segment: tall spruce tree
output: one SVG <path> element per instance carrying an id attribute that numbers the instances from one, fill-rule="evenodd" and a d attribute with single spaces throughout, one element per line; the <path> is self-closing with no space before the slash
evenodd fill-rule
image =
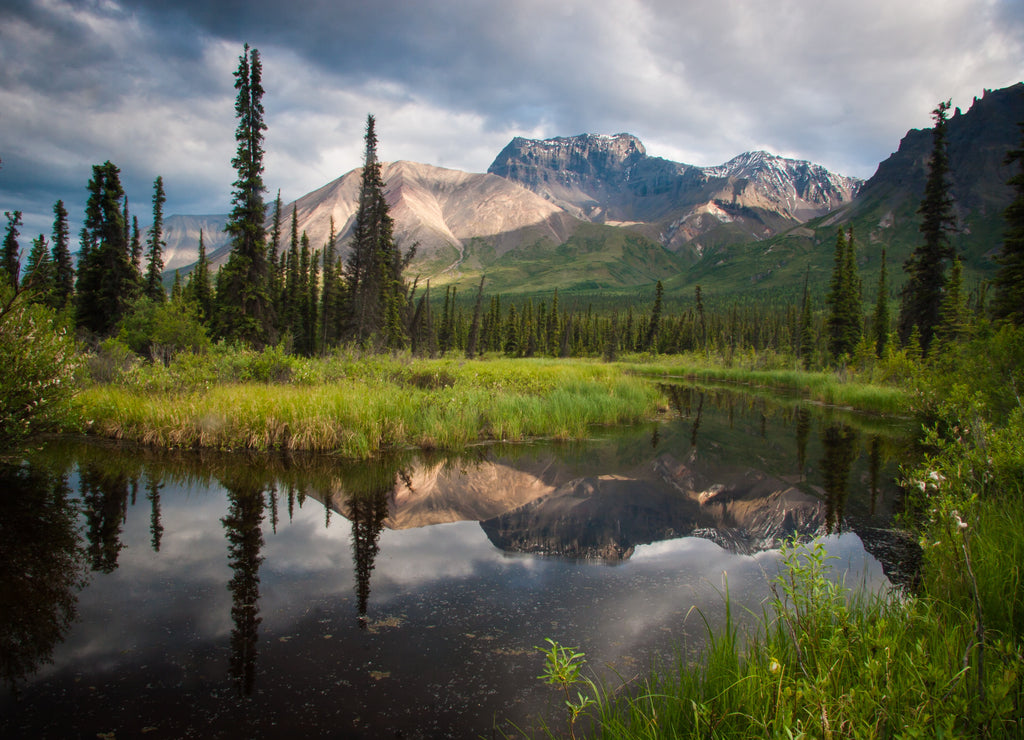
<path id="1" fill-rule="evenodd" d="M 949 161 L 947 149 L 947 115 L 951 102 L 943 101 L 932 113 L 935 123 L 933 130 L 933 147 L 928 166 L 928 172 L 923 199 L 918 210 L 921 221 L 919 229 L 924 242 L 917 246 L 903 267 L 908 277 L 903 289 L 898 324 L 899 337 L 906 344 L 917 326 L 922 350 L 927 351 L 939 322 L 939 312 L 946 283 L 946 265 L 955 255 L 949 236 L 956 223 L 949 183 Z"/>
<path id="2" fill-rule="evenodd" d="M 97 334 L 106 334 L 113 330 L 136 295 L 138 281 L 128 241 L 128 231 L 125 227 L 123 203 L 124 193 L 120 180 L 120 170 L 108 160 L 105 164 L 93 166 L 93 176 L 88 185 L 89 197 L 87 201 L 82 244 L 79 255 L 78 278 L 76 288 L 77 321 L 79 326 Z"/>
<path id="3" fill-rule="evenodd" d="M 278 190 L 274 203 L 270 239 L 268 246 L 268 268 L 269 274 L 268 285 L 273 305 L 274 314 L 278 323 L 277 328 L 278 332 L 285 330 L 281 323 L 284 311 L 282 303 L 284 278 L 285 256 L 281 251 L 282 206 L 280 190 Z"/>
<path id="4" fill-rule="evenodd" d="M 52 258 L 54 273 L 53 306 L 59 310 L 69 306 L 73 300 L 75 273 L 69 246 L 69 235 L 68 214 L 62 200 L 58 200 L 54 206 L 54 220 L 52 236 Z"/>
<path id="5" fill-rule="evenodd" d="M 23 286 L 30 287 L 37 295 L 39 301 L 49 304 L 52 302 L 53 279 L 53 267 L 50 257 L 49 246 L 44 235 L 40 235 L 32 241 L 32 246 L 26 261 L 24 275 L 22 281 Z"/>
<path id="6" fill-rule="evenodd" d="M 880 358 L 884 355 L 887 344 L 890 325 L 889 304 L 888 295 L 887 276 L 886 251 L 883 247 L 881 254 L 881 261 L 877 297 L 872 322 L 872 332 L 874 341 L 876 356 Z"/>
<path id="7" fill-rule="evenodd" d="M 329 236 L 323 251 L 322 266 L 323 282 L 319 310 L 320 348 L 322 352 L 338 343 L 339 336 L 341 312 L 343 300 L 342 277 L 336 249 L 336 231 L 333 215 L 330 220 Z"/>
<path id="8" fill-rule="evenodd" d="M 829 352 L 834 361 L 845 355 L 852 356 L 861 337 L 862 323 L 861 300 L 861 284 L 857 267 L 852 229 L 847 239 L 840 227 L 838 231 L 834 260 L 834 266 L 827 303 L 829 310 L 827 323 L 829 340 Z"/>
<path id="9" fill-rule="evenodd" d="M 246 44 L 234 76 L 237 93 L 235 111 L 238 124 L 236 131 L 237 153 L 231 162 L 237 173 L 232 199 L 232 210 L 226 227 L 231 243 L 231 250 L 227 261 L 218 276 L 217 291 L 218 310 L 217 333 L 222 337 L 242 340 L 260 348 L 273 340 L 274 318 L 270 290 L 264 224 L 265 215 L 263 171 L 264 109 L 263 104 L 262 69 L 259 52 Z"/>
<path id="10" fill-rule="evenodd" d="M 209 272 L 209 263 L 205 248 L 203 231 L 200 229 L 198 249 L 198 258 L 195 266 L 190 274 L 189 283 L 188 297 L 195 301 L 198 307 L 200 320 L 205 323 L 211 320 L 214 308 L 214 300 Z"/>
<path id="11" fill-rule="evenodd" d="M 164 190 L 162 176 L 158 176 L 154 182 L 153 203 L 153 223 L 150 230 L 147 255 L 148 263 L 145 278 L 144 293 L 153 300 L 159 303 L 166 301 L 166 294 L 162 281 L 162 275 L 164 267 L 163 256 L 163 251 L 166 244 L 163 238 L 163 206 L 166 201 L 166 196 Z"/>
<path id="12" fill-rule="evenodd" d="M 815 339 L 813 325 L 813 313 L 812 302 L 809 291 L 809 266 L 805 278 L 799 328 L 798 349 L 798 355 L 805 369 L 809 369 L 814 359 Z"/>
<path id="13" fill-rule="evenodd" d="M 657 341 L 661 318 L 664 291 L 662 283 L 659 279 L 656 284 L 655 295 L 655 300 L 652 309 L 651 315 L 643 337 L 641 350 L 657 352 Z"/>
<path id="14" fill-rule="evenodd" d="M 995 293 L 991 309 L 995 318 L 1005 320 L 1018 326 L 1024 326 L 1024 123 L 1020 123 L 1022 139 L 1018 146 L 1008 152 L 1005 158 L 1005 165 L 1015 165 L 1015 170 L 1008 182 L 1014 193 L 1013 199 L 1004 212 L 1005 226 L 1002 248 L 996 260 L 999 265 L 994 281 Z"/>
<path id="15" fill-rule="evenodd" d="M 405 323 L 408 290 L 401 274 L 414 254 L 415 247 L 402 256 L 394 240 L 393 223 L 384 194 L 384 183 L 378 158 L 374 116 L 368 115 L 365 136 L 365 152 L 359 199 L 349 257 L 346 267 L 349 299 L 352 306 L 348 336 L 358 344 L 396 349 L 404 346 L 407 338 Z"/>
<path id="16" fill-rule="evenodd" d="M 20 247 L 18 242 L 19 228 L 22 224 L 22 211 L 14 211 L 5 213 L 7 222 L 0 261 L 0 268 L 3 274 L 3 278 L 10 286 L 17 288 L 19 283 L 20 261 Z"/>
<path id="17" fill-rule="evenodd" d="M 467 359 L 473 359 L 477 355 L 480 336 L 481 313 L 483 293 L 483 289 L 485 277 L 482 274 L 476 299 L 474 305 L 474 311 L 467 341 L 465 355 Z M 557 290 L 555 291 L 554 305 L 557 309 Z M 557 328 L 557 315 L 554 324 Z"/>
<path id="18" fill-rule="evenodd" d="M 966 299 L 963 289 L 962 270 L 962 262 L 959 257 L 954 257 L 949 279 L 942 300 L 939 313 L 939 322 L 935 329 L 933 348 L 947 346 L 966 336 L 968 332 L 971 321 Z"/>

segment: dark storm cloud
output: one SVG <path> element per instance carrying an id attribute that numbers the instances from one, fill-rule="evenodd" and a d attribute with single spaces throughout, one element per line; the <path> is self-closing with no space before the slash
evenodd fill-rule
<path id="1" fill-rule="evenodd" d="M 264 60 L 268 187 L 294 199 L 359 164 L 363 120 L 369 111 L 377 115 L 382 155 L 482 172 L 512 135 L 548 136 L 628 131 L 641 137 L 650 152 L 695 164 L 716 164 L 756 147 L 816 161 L 845 174 L 868 177 L 910 127 L 929 126 L 929 112 L 940 99 L 965 107 L 982 89 L 1006 86 L 1024 78 L 1024 4 L 1014 0 L 863 0 L 859 2 L 622 0 L 378 2 L 153 0 L 25 0 L 0 6 L 0 208 L 27 210 L 38 223 L 48 218 L 56 196 L 83 202 L 91 165 L 110 159 L 121 166 L 137 214 L 147 213 L 153 177 L 165 176 L 169 213 L 227 211 L 234 133 L 232 74 L 244 42 L 259 48 Z"/>

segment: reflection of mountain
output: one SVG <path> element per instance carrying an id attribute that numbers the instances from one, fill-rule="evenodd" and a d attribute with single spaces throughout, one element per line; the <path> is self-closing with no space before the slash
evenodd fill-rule
<path id="1" fill-rule="evenodd" d="M 514 465 L 502 460 L 492 460 L 467 462 L 451 461 L 415 466 L 409 477 L 410 486 L 401 486 L 395 491 L 390 514 L 385 523 L 390 528 L 401 529 L 455 521 L 480 521 L 491 518 L 554 491 L 556 486 L 568 477 L 562 466 L 557 465 L 553 457 L 545 456 Z"/>
<path id="2" fill-rule="evenodd" d="M 793 535 L 812 536 L 825 532 L 826 508 L 822 502 L 761 471 L 747 470 L 709 477 L 670 456 L 664 455 L 640 468 L 635 477 L 604 476 L 575 479 L 533 502 L 481 523 L 492 543 L 503 550 L 612 561 L 629 558 L 636 546 L 670 538 L 695 536 L 711 539 L 730 551 L 745 553 L 776 547 L 782 539 Z"/>

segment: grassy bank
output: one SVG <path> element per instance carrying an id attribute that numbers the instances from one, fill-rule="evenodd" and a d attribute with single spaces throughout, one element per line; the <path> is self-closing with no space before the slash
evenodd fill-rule
<path id="1" fill-rule="evenodd" d="M 83 428 L 97 435 L 166 447 L 203 447 L 225 449 L 279 449 L 329 451 L 353 458 L 367 458 L 395 448 L 458 449 L 482 440 L 518 441 L 530 438 L 582 439 L 593 433 L 595 426 L 634 423 L 657 414 L 662 397 L 652 383 L 600 362 L 543 360 L 454 361 L 347 355 L 315 360 L 238 352 L 210 357 L 183 356 L 169 366 L 128 364 L 106 382 L 89 385 L 76 397 L 76 408 Z"/>
<path id="2" fill-rule="evenodd" d="M 776 367 L 762 354 L 734 360 L 726 365 L 721 358 L 709 358 L 696 354 L 660 357 L 646 362 L 624 362 L 635 372 L 647 376 L 682 379 L 703 384 L 728 384 L 753 389 L 765 389 L 772 392 L 789 392 L 818 403 L 851 407 L 860 410 L 881 413 L 906 413 L 911 402 L 911 396 L 904 389 L 892 382 L 891 375 L 872 368 L 872 372 L 857 372 L 850 370 L 807 371 L 791 366 L 794 361 L 790 359 Z"/>

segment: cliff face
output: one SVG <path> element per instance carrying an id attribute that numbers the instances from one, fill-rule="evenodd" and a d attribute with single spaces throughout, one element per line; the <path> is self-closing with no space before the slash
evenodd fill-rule
<path id="1" fill-rule="evenodd" d="M 700 256 L 706 247 L 715 243 L 762 239 L 814 217 L 820 216 L 850 201 L 860 188 L 860 180 L 831 173 L 821 166 L 804 161 L 786 159 L 762 151 L 743 154 L 720 166 L 703 168 L 649 156 L 640 140 L 626 133 L 609 136 L 586 134 L 545 140 L 514 139 L 497 157 L 488 171 L 521 184 L 582 219 L 598 223 L 627 225 L 652 237 L 674 251 Z"/>
<path id="2" fill-rule="evenodd" d="M 952 194 L 962 217 L 976 209 L 984 213 L 999 212 L 1008 204 L 1008 189 L 1004 186 L 1011 173 L 1003 161 L 1008 150 L 1020 141 L 1019 123 L 1024 121 L 1024 82 L 995 91 L 986 91 L 980 99 L 976 97 L 966 114 L 957 108 L 948 120 L 947 135 Z M 901 139 L 898 150 L 881 163 L 873 176 L 865 183 L 857 204 L 884 200 L 891 209 L 896 209 L 905 202 L 917 205 L 923 195 L 929 160 L 933 146 L 931 129 L 912 129 Z"/>

